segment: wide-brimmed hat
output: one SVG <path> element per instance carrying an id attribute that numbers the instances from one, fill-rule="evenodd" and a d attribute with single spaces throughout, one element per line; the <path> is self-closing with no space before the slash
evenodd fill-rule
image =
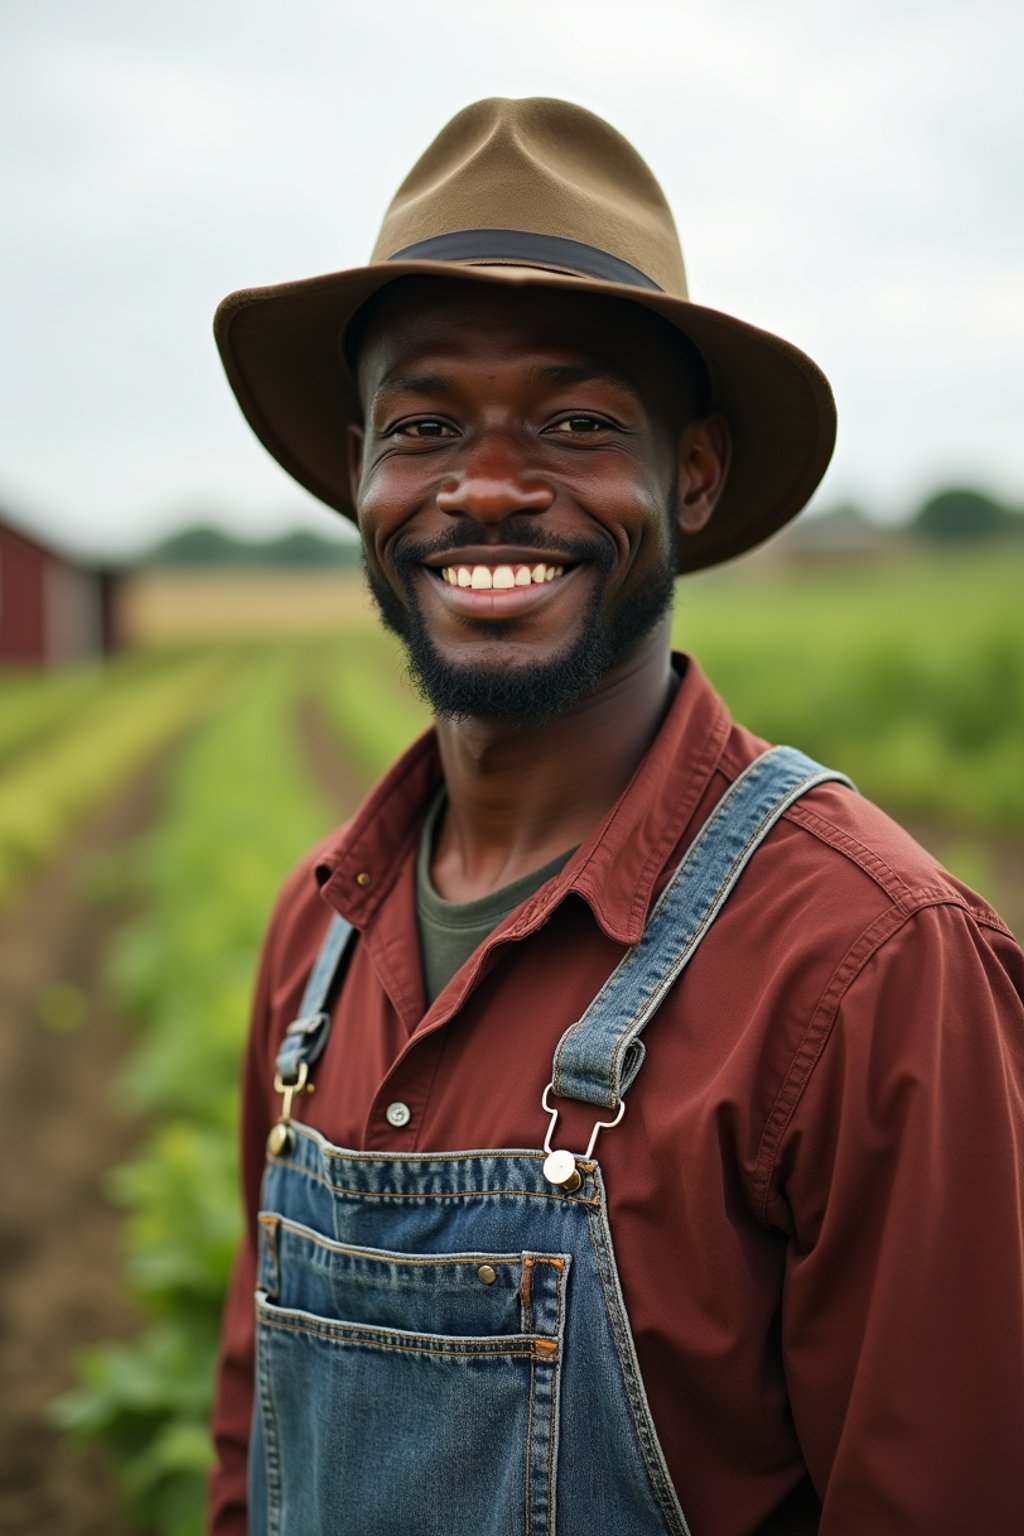
<path id="1" fill-rule="evenodd" d="M 346 459 L 346 426 L 363 418 L 356 388 L 343 348 L 345 330 L 358 309 L 385 285 L 405 276 L 452 276 L 474 282 L 604 295 L 643 305 L 683 333 L 703 357 L 710 384 L 709 410 L 720 411 L 732 427 L 733 454 L 726 485 L 710 523 L 682 541 L 685 570 L 715 565 L 756 545 L 793 517 L 806 503 L 827 468 L 835 439 L 835 409 L 830 387 L 820 369 L 792 344 L 726 314 L 690 302 L 678 235 L 663 192 L 644 160 L 620 134 L 598 116 L 567 102 L 538 98 L 482 100 L 460 112 L 439 134 L 401 185 L 387 212 L 369 266 L 230 294 L 216 310 L 215 334 L 227 375 L 247 420 L 268 450 L 297 481 L 330 506 L 354 519 Z"/>

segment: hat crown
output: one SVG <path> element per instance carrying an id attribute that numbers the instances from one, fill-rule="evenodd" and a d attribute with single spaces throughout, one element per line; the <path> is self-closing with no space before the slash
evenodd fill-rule
<path id="1" fill-rule="evenodd" d="M 402 182 L 386 214 L 371 262 L 384 262 L 422 242 L 468 230 L 515 231 L 554 237 L 606 252 L 637 270 L 668 294 L 686 299 L 687 289 L 682 254 L 673 218 L 660 184 L 635 148 L 602 118 L 574 104 L 550 98 L 490 98 L 466 107 L 445 126 Z M 487 260 L 546 266 L 547 261 L 526 260 L 511 247 L 506 256 L 487 254 Z M 552 259 L 554 269 L 573 270 L 572 263 Z"/>

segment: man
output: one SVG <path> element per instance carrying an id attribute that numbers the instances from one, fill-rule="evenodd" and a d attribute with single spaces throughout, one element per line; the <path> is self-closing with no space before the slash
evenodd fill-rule
<path id="1" fill-rule="evenodd" d="M 741 553 L 798 512 L 825 469 L 835 429 L 828 384 L 789 344 L 689 302 L 672 219 L 650 171 L 600 119 L 562 102 L 481 101 L 449 123 L 396 195 L 369 268 L 230 297 L 216 327 L 232 386 L 260 438 L 299 481 L 360 524 L 369 587 L 433 706 L 437 727 L 396 764 L 347 827 L 312 852 L 282 890 L 264 950 L 243 1088 L 246 1230 L 224 1326 L 210 1529 L 227 1533 L 647 1532 L 1017 1536 L 1024 1527 L 1024 1310 L 1022 957 L 998 917 L 845 783 L 792 751 L 774 752 L 734 723 L 692 660 L 670 655 L 669 616 L 674 575 Z"/>

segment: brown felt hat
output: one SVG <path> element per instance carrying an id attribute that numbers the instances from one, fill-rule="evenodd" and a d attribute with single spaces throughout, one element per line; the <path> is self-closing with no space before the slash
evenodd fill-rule
<path id="1" fill-rule="evenodd" d="M 829 384 L 817 366 L 793 345 L 732 317 L 690 302 L 677 232 L 662 190 L 642 158 L 616 130 L 592 113 L 563 101 L 487 99 L 465 108 L 445 127 L 409 173 L 389 207 L 369 266 L 233 293 L 220 304 L 215 317 L 215 337 L 231 384 L 248 422 L 269 451 L 296 480 L 329 505 L 354 519 L 346 462 L 346 425 L 363 417 L 354 381 L 343 352 L 344 331 L 359 307 L 385 285 L 402 276 L 435 276 L 604 295 L 642 304 L 683 333 L 702 355 L 710 381 L 710 409 L 725 414 L 733 434 L 733 460 L 721 499 L 707 527 L 683 540 L 686 570 L 714 565 L 753 547 L 797 514 L 817 486 L 830 459 L 835 437 L 835 408 Z"/>

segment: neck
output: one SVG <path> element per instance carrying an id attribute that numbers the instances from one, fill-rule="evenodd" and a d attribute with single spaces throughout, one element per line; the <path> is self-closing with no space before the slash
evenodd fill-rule
<path id="1" fill-rule="evenodd" d="M 623 791 L 661 724 L 675 688 L 666 628 L 660 625 L 644 647 L 608 676 L 601 688 L 561 719 L 539 726 L 473 719 L 439 720 L 436 730 L 449 800 L 432 862 L 432 879 L 441 896 L 456 901 L 472 900 L 533 871 L 585 839 Z"/>

